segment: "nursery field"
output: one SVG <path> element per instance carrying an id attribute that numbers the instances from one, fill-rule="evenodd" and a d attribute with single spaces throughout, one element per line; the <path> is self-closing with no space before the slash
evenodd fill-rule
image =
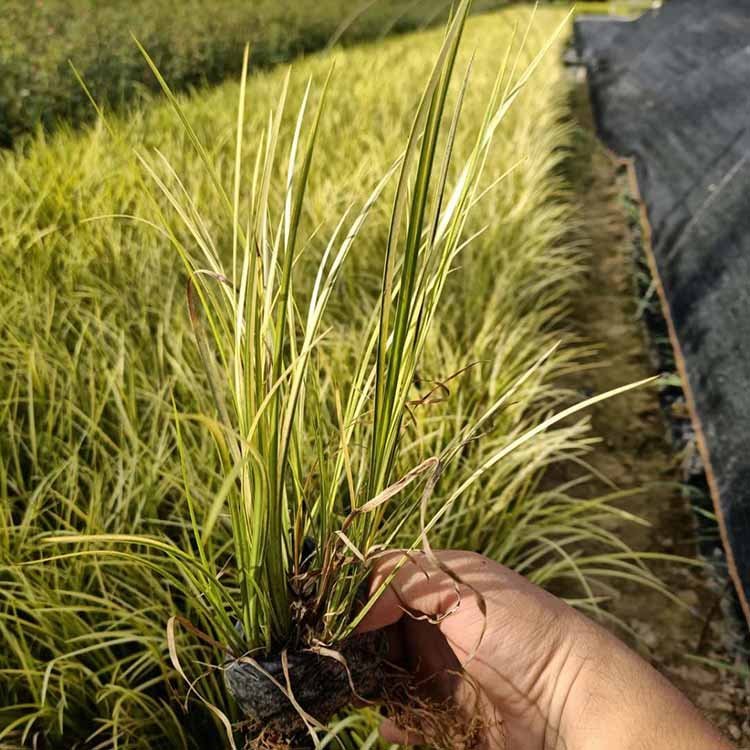
<path id="1" fill-rule="evenodd" d="M 356 507 L 365 427 L 349 443 L 336 437 L 350 432 L 340 394 L 358 391 L 359 354 L 378 306 L 397 183 L 390 179 L 370 209 L 368 198 L 403 152 L 420 98 L 445 34 L 435 29 L 312 56 L 287 68 L 251 73 L 240 118 L 241 83 L 233 81 L 188 95 L 101 120 L 82 133 L 63 128 L 50 136 L 36 135 L 0 160 L 0 332 L 0 748 L 221 748 L 229 743 L 221 716 L 239 719 L 220 670 L 226 634 L 178 563 L 159 549 L 199 549 L 220 578 L 233 566 L 234 520 L 223 502 L 239 476 L 222 473 L 222 430 L 216 418 L 216 381 L 206 372 L 190 284 L 178 252 L 208 252 L 232 272 L 209 271 L 217 290 L 237 284 L 236 252 L 245 227 L 258 220 L 274 248 L 296 225 L 300 241 L 287 266 L 295 303 L 280 316 L 276 336 L 321 295 L 318 267 L 345 214 L 348 228 L 365 207 L 369 212 L 343 263 L 310 358 L 316 379 L 305 395 L 315 423 L 298 426 L 290 448 L 293 492 L 325 494 L 329 463 L 340 468 L 338 524 Z M 459 190 L 496 83 L 515 100 L 501 120 L 460 232 L 461 239 L 413 373 L 405 385 L 391 476 L 408 478 L 480 419 L 483 426 L 445 467 L 427 503 L 431 546 L 469 548 L 501 561 L 591 613 L 619 580 L 663 589 L 642 559 L 623 542 L 617 526 L 633 521 L 616 489 L 592 493 L 586 461 L 596 441 L 584 411 L 542 429 L 545 419 L 583 398 L 569 384 L 592 367 L 595 351 L 570 324 L 571 305 L 582 287 L 587 255 L 578 235 L 575 201 L 562 169 L 572 144 L 568 91 L 560 60 L 568 29 L 565 9 L 515 7 L 468 21 L 448 99 L 448 112 L 464 96 L 445 184 Z M 297 113 L 310 81 L 309 108 L 314 113 L 330 73 L 314 157 L 287 174 L 285 160 L 297 150 Z M 339 716 L 323 744 L 377 748 L 376 723 L 368 710 Z M 389 546 L 412 546 L 425 527 L 419 518 L 421 487 L 399 495 Z M 291 206 L 289 187 L 302 171 L 308 178 L 303 211 Z M 182 665 L 214 712 L 188 690 L 169 651 L 180 652 Z M 175 614 L 192 624 L 167 636 L 167 624 Z M 286 86 L 288 106 L 278 118 L 269 118 Z M 275 139 L 280 160 L 266 171 L 264 162 Z M 252 213 L 258 192 L 268 197 L 260 218 Z M 452 130 L 435 141 L 450 152 Z M 482 415 L 506 393 L 509 398 L 487 418 Z M 358 421 L 380 407 L 361 404 Z M 292 336 L 284 351 L 307 346 Z M 533 61 L 530 81 L 515 93 Z M 458 84 L 470 67 L 466 91 Z M 75 534 L 100 539 L 94 546 Z M 419 195 L 418 179 L 407 193 Z"/>
<path id="2" fill-rule="evenodd" d="M 93 120 L 93 109 L 71 66 L 71 62 L 100 104 L 116 107 L 143 104 L 158 88 L 131 39 L 133 35 L 147 48 L 173 89 L 180 90 L 221 81 L 239 74 L 243 46 L 249 42 L 253 48 L 252 65 L 265 68 L 336 43 L 350 44 L 436 25 L 447 19 L 452 0 L 257 0 L 250 2 L 222 0 L 153 3 L 146 0 L 109 0 L 105 3 L 93 3 L 88 0 L 3 0 L 0 30 L 0 147 L 6 147 L 41 126 L 48 131 L 63 123 L 83 124 Z M 578 12 L 632 13 L 651 4 L 646 0 L 623 0 L 612 2 L 579 2 Z M 474 0 L 473 11 L 478 13 L 502 7 L 506 0 Z"/>

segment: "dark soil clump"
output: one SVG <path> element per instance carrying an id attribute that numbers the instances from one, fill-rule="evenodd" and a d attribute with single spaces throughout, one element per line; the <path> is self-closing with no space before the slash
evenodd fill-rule
<path id="1" fill-rule="evenodd" d="M 378 698 L 383 679 L 387 643 L 381 633 L 369 633 L 351 638 L 335 649 L 336 656 L 323 654 L 312 650 L 290 652 L 286 655 L 287 665 L 286 675 L 281 655 L 263 659 L 240 658 L 229 661 L 224 668 L 225 680 L 230 691 L 248 720 L 251 734 L 278 735 L 279 746 L 308 747 L 307 728 L 299 708 L 321 723 L 325 723 L 337 712 L 354 701 Z"/>

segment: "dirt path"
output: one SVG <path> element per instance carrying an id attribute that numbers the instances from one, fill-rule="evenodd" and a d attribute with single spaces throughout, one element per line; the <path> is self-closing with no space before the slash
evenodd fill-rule
<path id="1" fill-rule="evenodd" d="M 632 244 L 623 196 L 626 189 L 626 177 L 595 139 L 585 86 L 576 86 L 574 110 L 578 123 L 570 169 L 581 210 L 581 238 L 591 252 L 591 271 L 575 311 L 576 328 L 588 339 L 602 345 L 600 359 L 608 364 L 589 373 L 585 384 L 576 383 L 596 393 L 652 375 L 645 333 L 638 319 L 633 280 L 634 266 Z M 715 603 L 722 601 L 722 583 L 706 570 L 669 562 L 653 566 L 668 588 L 687 605 L 680 609 L 662 595 L 639 586 L 617 585 L 621 593 L 609 608 L 639 635 L 638 648 L 694 701 L 739 747 L 750 747 L 750 691 L 743 678 L 691 660 L 702 640 L 702 656 L 731 663 L 738 655 L 730 644 L 738 644 L 735 622 Z M 650 528 L 631 525 L 622 529 L 622 539 L 636 549 L 696 558 L 698 529 L 688 501 L 676 485 L 680 480 L 680 459 L 674 452 L 655 388 L 637 390 L 599 405 L 592 413 L 594 433 L 604 438 L 590 463 L 622 488 L 646 488 L 628 503 L 626 508 L 650 522 Z M 710 612 L 713 618 L 704 633 L 704 625 Z"/>

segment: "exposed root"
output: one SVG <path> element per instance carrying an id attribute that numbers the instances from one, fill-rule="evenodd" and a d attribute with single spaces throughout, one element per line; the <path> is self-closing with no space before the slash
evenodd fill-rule
<path id="1" fill-rule="evenodd" d="M 486 745 L 486 738 L 491 735 L 493 746 L 506 748 L 503 721 L 497 717 L 488 718 L 480 704 L 479 691 L 466 674 L 454 675 L 460 680 L 464 695 L 474 695 L 473 700 L 462 699 L 460 707 L 453 697 L 444 698 L 434 697 L 433 679 L 416 683 L 399 670 L 388 671 L 382 684 L 383 693 L 377 698 L 382 715 L 391 720 L 414 741 L 438 750 L 478 750 Z M 285 732 L 277 726 L 260 727 L 257 723 L 247 722 L 245 728 L 247 732 L 244 750 L 311 750 L 315 745 L 309 733 L 302 729 L 295 729 Z"/>
<path id="2" fill-rule="evenodd" d="M 397 677 L 393 682 L 394 687 L 389 689 L 381 704 L 383 714 L 411 738 L 417 739 L 420 745 L 426 745 L 437 750 L 476 750 L 484 745 L 483 741 L 489 736 L 493 736 L 493 746 L 506 747 L 503 721 L 497 715 L 489 718 L 480 705 L 479 690 L 466 674 L 456 675 L 473 699 L 459 706 L 454 697 L 440 698 L 431 695 L 430 680 L 417 684 Z"/>
<path id="3" fill-rule="evenodd" d="M 247 717 L 242 726 L 235 726 L 245 736 L 244 750 L 310 750 L 317 744 L 313 735 L 324 730 L 324 725 L 347 705 L 368 703 L 379 705 L 382 714 L 409 736 L 410 740 L 440 750 L 476 750 L 487 745 L 488 737 L 494 747 L 506 748 L 503 721 L 489 710 L 479 686 L 460 667 L 419 678 L 414 675 L 426 674 L 418 664 L 413 673 L 386 661 L 387 640 L 381 630 L 350 639 L 337 651 L 318 645 L 290 655 L 285 650 L 278 659 L 264 660 L 262 664 L 248 657 L 230 660 L 224 668 L 227 685 Z"/>
<path id="4" fill-rule="evenodd" d="M 251 733 L 244 746 L 244 750 L 310 750 L 314 745 L 310 736 L 306 733 L 301 733 L 290 737 L 270 728 L 265 728 L 259 732 Z"/>
<path id="5" fill-rule="evenodd" d="M 457 721 L 456 707 L 451 700 L 440 702 L 429 699 L 422 698 L 413 701 L 409 704 L 391 704 L 386 707 L 386 715 L 403 731 L 410 737 L 419 737 L 419 743 L 441 750 L 474 750 L 478 747 L 487 727 L 479 715 L 466 719 Z"/>

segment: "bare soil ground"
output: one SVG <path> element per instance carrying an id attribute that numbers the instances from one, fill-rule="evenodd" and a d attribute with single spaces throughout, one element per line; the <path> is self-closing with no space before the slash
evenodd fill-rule
<path id="1" fill-rule="evenodd" d="M 680 608 L 659 593 L 637 585 L 618 584 L 619 595 L 611 604 L 609 610 L 639 635 L 630 641 L 703 710 L 739 747 L 750 748 L 750 680 L 730 671 L 720 671 L 690 657 L 700 656 L 736 667 L 747 666 L 747 654 L 743 655 L 743 625 L 733 616 L 725 582 L 715 570 L 671 562 L 661 562 L 652 566 L 667 586 L 686 605 Z M 590 252 L 590 272 L 574 314 L 576 328 L 588 340 L 602 345 L 599 359 L 607 364 L 588 373 L 584 384 L 578 380 L 576 387 L 599 392 L 655 374 L 649 358 L 646 332 L 639 321 L 633 281 L 634 265 L 631 237 L 622 196 L 628 187 L 624 172 L 595 138 L 585 84 L 574 88 L 575 144 L 569 168 L 581 214 L 580 238 Z M 645 488 L 626 503 L 628 510 L 649 521 L 650 527 L 631 525 L 621 528 L 622 539 L 635 549 L 678 555 L 694 560 L 699 559 L 697 522 L 689 500 L 679 488 L 681 456 L 675 454 L 656 388 L 642 388 L 601 404 L 592 411 L 593 429 L 603 440 L 591 457 L 591 465 L 622 488 Z"/>

